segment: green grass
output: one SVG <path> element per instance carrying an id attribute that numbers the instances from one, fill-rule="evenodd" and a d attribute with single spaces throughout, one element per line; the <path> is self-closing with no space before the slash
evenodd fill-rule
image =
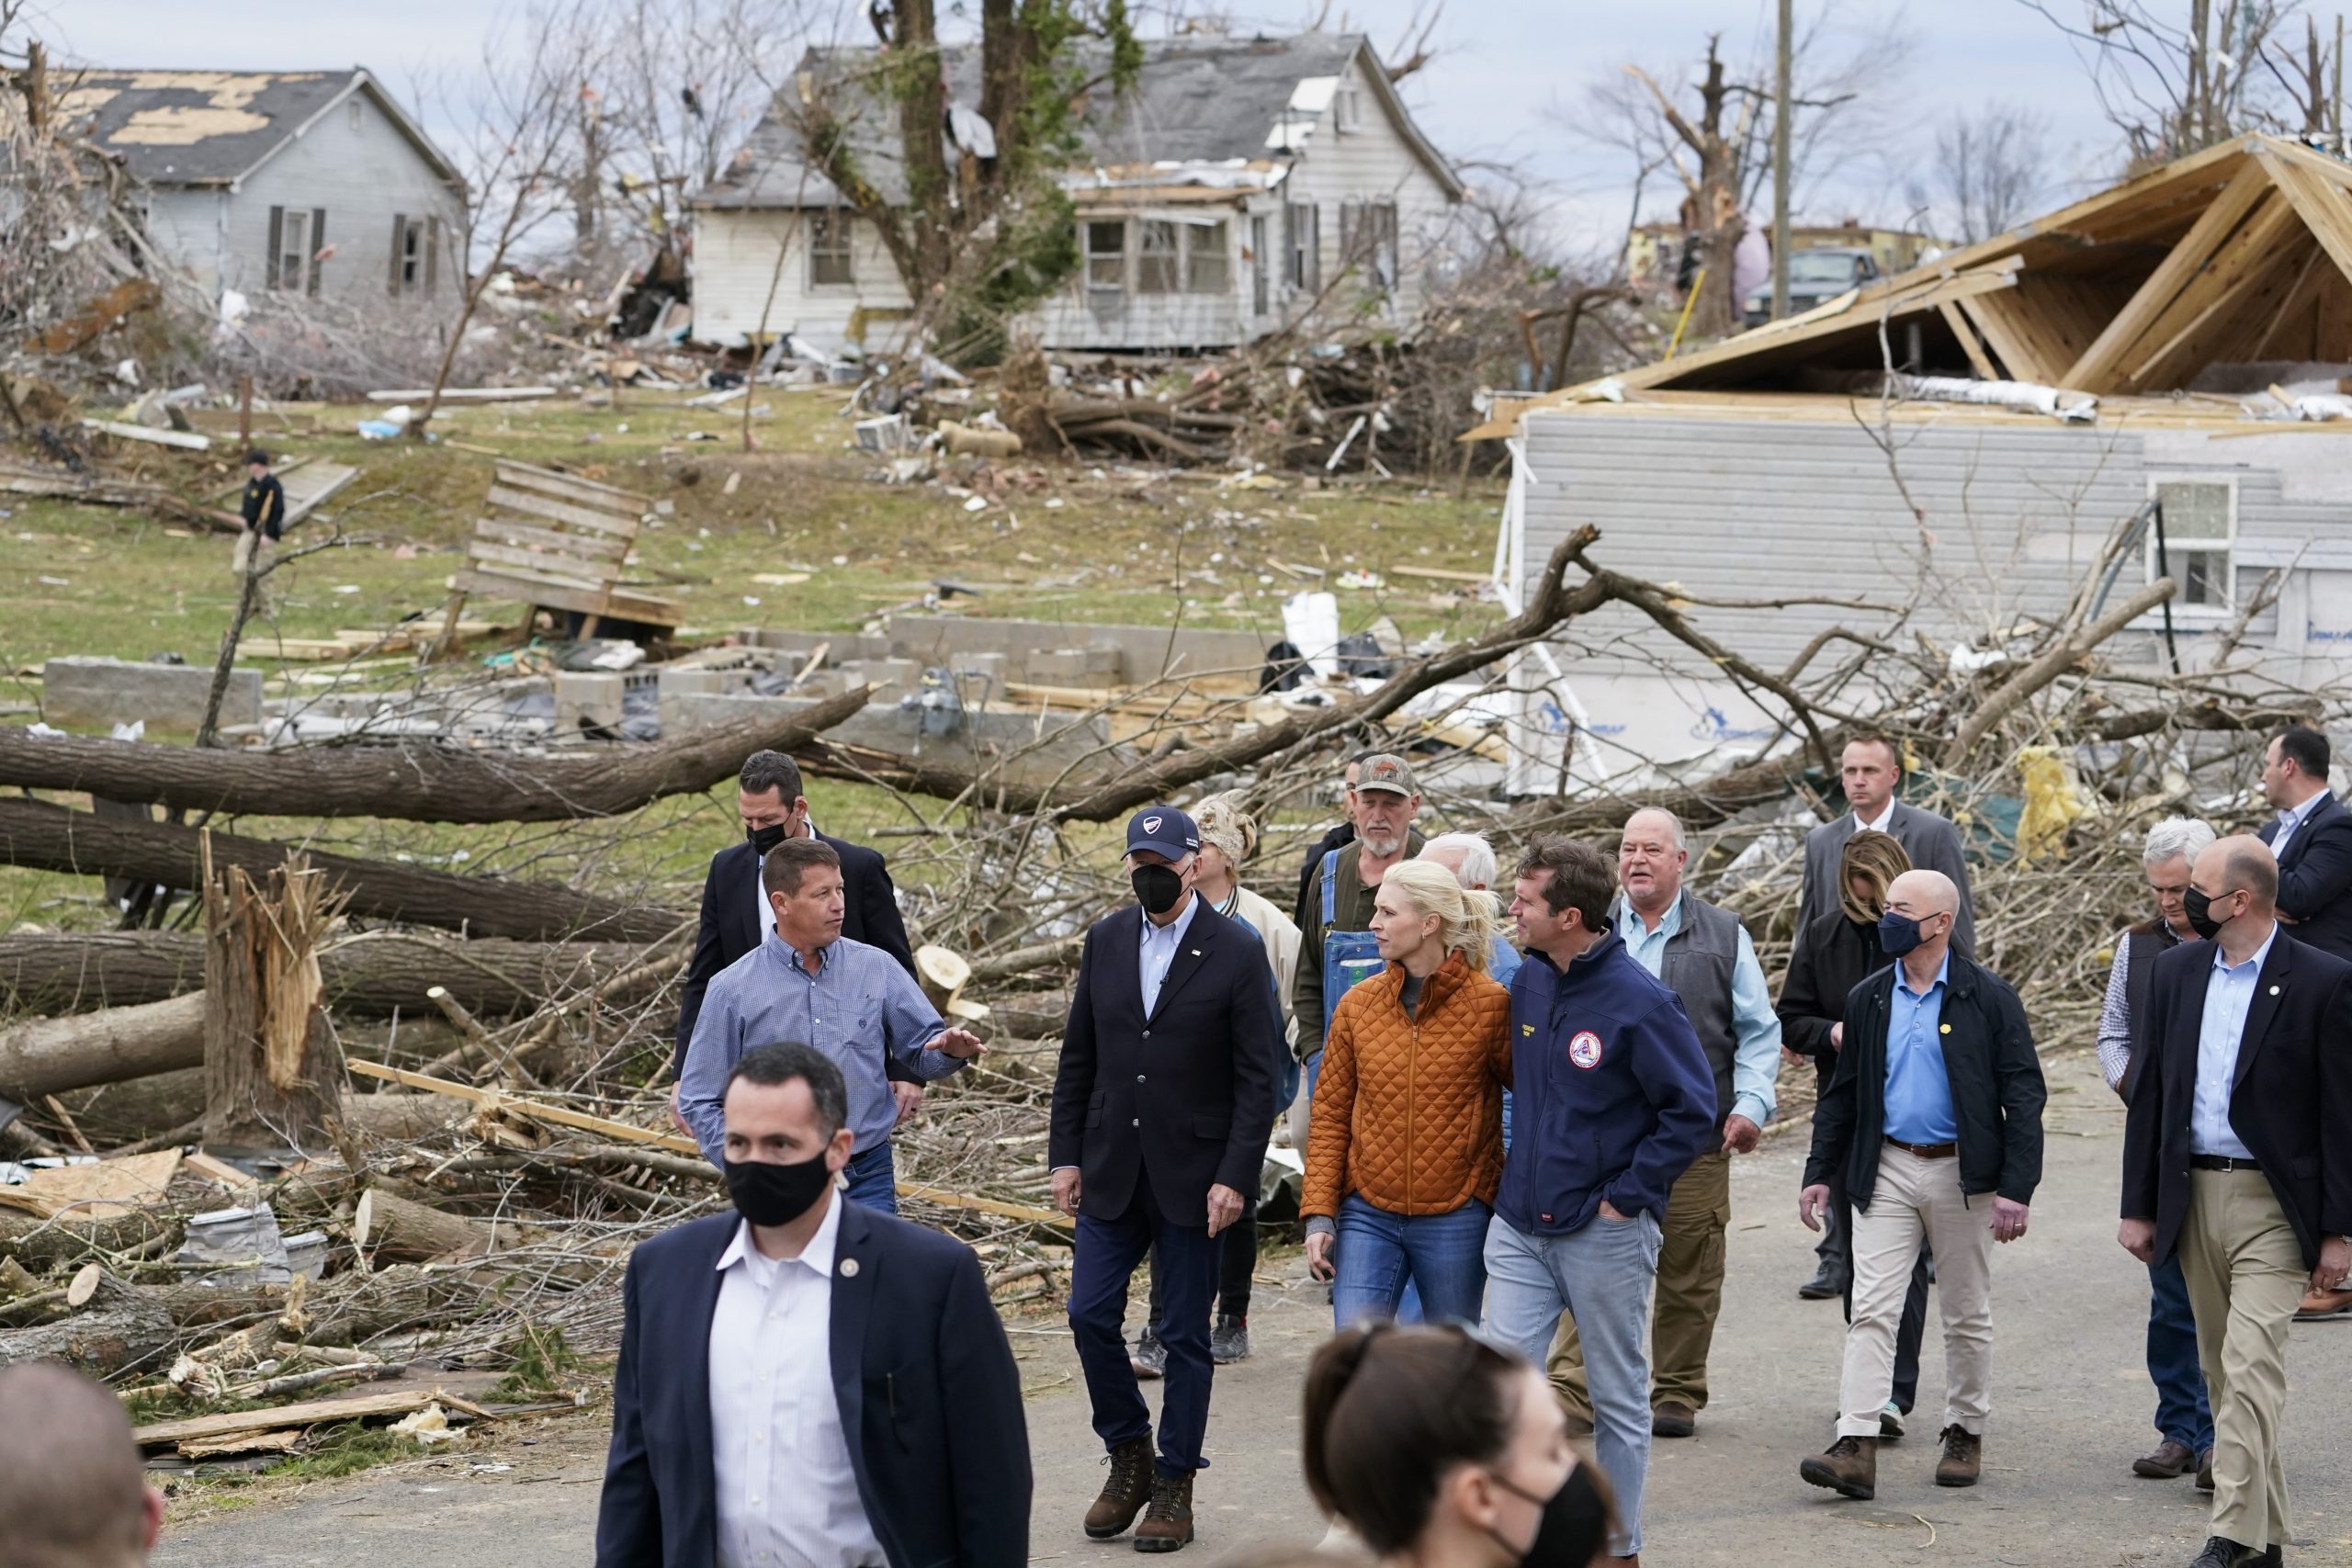
<path id="1" fill-rule="evenodd" d="M 274 1478 L 321 1480 L 341 1477 L 386 1463 L 414 1458 L 428 1450 L 410 1436 L 354 1422 L 336 1427 L 316 1439 L 309 1450 L 266 1468 L 262 1473 Z"/>

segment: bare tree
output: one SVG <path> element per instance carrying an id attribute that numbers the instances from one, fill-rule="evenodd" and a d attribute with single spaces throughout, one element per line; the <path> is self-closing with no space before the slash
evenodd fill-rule
<path id="1" fill-rule="evenodd" d="M 1939 233 L 1971 243 L 2013 229 L 2035 209 L 2049 183 L 2051 125 L 2045 115 L 2014 103 L 2002 102 L 1951 115 L 1936 130 L 1933 155 L 1924 180 L 1911 181 L 1905 191 L 1912 208 L 1928 212 Z"/>
<path id="2" fill-rule="evenodd" d="M 2313 106 L 2301 104 L 2293 89 L 2282 94 L 2275 62 L 2269 76 L 2258 71 L 2303 0 L 2198 0 L 2154 6 L 2132 0 L 2019 0 L 2065 35 L 2086 71 L 2106 118 L 2124 136 L 2136 166 L 2152 166 L 2219 143 L 2245 131 L 2299 129 Z"/>

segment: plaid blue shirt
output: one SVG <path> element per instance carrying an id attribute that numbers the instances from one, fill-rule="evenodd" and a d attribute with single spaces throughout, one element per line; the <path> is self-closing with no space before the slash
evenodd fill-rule
<path id="1" fill-rule="evenodd" d="M 724 1139 L 722 1102 L 729 1074 L 744 1053 L 756 1046 L 788 1042 L 814 1045 L 840 1066 L 847 1082 L 850 1120 L 859 1154 L 886 1142 L 897 1117 L 885 1067 L 886 1051 L 925 1082 L 945 1077 L 964 1063 L 928 1046 L 946 1027 L 913 978 L 880 948 L 842 937 L 820 952 L 816 974 L 804 967 L 799 953 L 771 931 L 760 945 L 711 980 L 680 1077 L 680 1111 L 707 1158 L 719 1166 Z"/>

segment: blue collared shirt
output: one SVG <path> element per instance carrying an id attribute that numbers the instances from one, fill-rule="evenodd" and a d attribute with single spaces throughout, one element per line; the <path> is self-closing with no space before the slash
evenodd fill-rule
<path id="1" fill-rule="evenodd" d="M 2323 790 L 2313 794 L 2299 806 L 2280 810 L 2278 816 L 2278 830 L 2274 836 L 2271 846 L 2275 858 L 2282 858 L 2289 842 L 2294 834 L 2329 795 L 2330 791 Z"/>
<path id="2" fill-rule="evenodd" d="M 1758 1127 L 1768 1124 L 1777 1106 L 1776 1084 L 1781 1037 L 1780 1022 L 1748 932 L 1739 930 L 1732 983 L 1732 1008 L 1736 1045 L 1733 1068 L 1734 1102 L 1726 1113 L 1741 1115 Z M 1620 894 L 1611 918 L 1632 956 L 1653 976 L 1660 977 L 1668 940 L 1681 931 L 1682 895 L 1679 892 L 1654 931 Z"/>
<path id="3" fill-rule="evenodd" d="M 1148 1019 L 1201 901 L 1195 894 L 1188 893 L 1182 911 L 1166 927 L 1152 921 L 1148 913 L 1143 916 L 1141 935 L 1138 944 L 1138 976 L 1145 1015 Z"/>
<path id="4" fill-rule="evenodd" d="M 1885 1135 L 1911 1144 L 1932 1145 L 1957 1142 L 1958 1128 L 1943 1053 L 1941 1011 L 1949 988 L 1950 954 L 1948 951 L 1925 995 L 1912 991 L 1907 972 L 1899 961 L 1894 966 L 1888 1021 L 1884 1100 Z"/>
<path id="5" fill-rule="evenodd" d="M 884 1064 L 887 1052 L 924 1082 L 943 1077 L 964 1064 L 929 1046 L 946 1026 L 912 977 L 880 948 L 842 937 L 820 952 L 818 970 L 810 974 L 797 951 L 771 931 L 762 943 L 711 980 L 680 1077 L 680 1110 L 707 1157 L 718 1166 L 724 1143 L 723 1096 L 729 1071 L 746 1051 L 763 1044 L 794 1042 L 816 1046 L 840 1066 L 847 1082 L 850 1119 L 859 1154 L 886 1142 L 897 1117 Z"/>
<path id="6" fill-rule="evenodd" d="M 2278 933 L 2276 922 L 2260 948 L 2244 962 L 2232 966 L 2218 942 L 2214 942 L 2200 1028 L 2190 1122 L 2191 1151 L 2195 1155 L 2249 1159 L 2254 1156 L 2235 1133 L 2229 1114 L 2244 1031 L 2263 964 Z"/>

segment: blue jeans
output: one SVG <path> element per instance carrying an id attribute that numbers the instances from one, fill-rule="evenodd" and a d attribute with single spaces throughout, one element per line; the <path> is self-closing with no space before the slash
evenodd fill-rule
<path id="1" fill-rule="evenodd" d="M 895 1190 L 895 1173 L 891 1145 L 888 1139 L 853 1156 L 844 1170 L 845 1195 L 850 1201 L 895 1216 L 899 1212 Z"/>
<path id="2" fill-rule="evenodd" d="M 1139 1169 L 1135 1192 L 1125 1213 L 1106 1221 L 1080 1213 L 1077 1224 L 1068 1313 L 1090 1397 L 1093 1428 L 1108 1451 L 1151 1432 L 1150 1417 L 1129 1358 L 1124 1323 L 1130 1277 L 1148 1252 L 1156 1256 L 1164 1309 L 1156 1328 L 1168 1354 L 1156 1469 L 1161 1476 L 1182 1476 L 1207 1466 L 1202 1454 L 1214 1368 L 1210 1346 L 1210 1312 L 1217 1284 L 1223 1236 L 1211 1237 L 1204 1224 L 1186 1225 L 1170 1221 L 1154 1199 L 1148 1179 Z"/>
<path id="3" fill-rule="evenodd" d="M 1616 1494 L 1624 1538 L 1610 1549 L 1619 1556 L 1640 1551 L 1642 1497 L 1651 1444 L 1649 1314 L 1663 1235 L 1660 1218 L 1645 1212 L 1622 1222 L 1596 1217 L 1577 1231 L 1559 1235 L 1523 1235 L 1498 1214 L 1489 1226 L 1484 1250 L 1488 1286 L 1483 1332 L 1539 1369 L 1544 1367 L 1564 1309 L 1577 1321 L 1595 1421 L 1595 1456 Z"/>
<path id="4" fill-rule="evenodd" d="M 1421 1311 L 1427 1322 L 1477 1322 L 1486 1280 L 1482 1251 L 1491 1211 L 1475 1199 L 1449 1213 L 1408 1217 L 1379 1208 L 1354 1192 L 1342 1201 L 1337 1218 L 1336 1270 L 1332 1295 L 1335 1324 L 1341 1327 L 1364 1316 L 1396 1317 L 1410 1283 L 1418 1285 Z"/>
<path id="5" fill-rule="evenodd" d="M 2195 1321 L 2177 1251 L 2161 1263 L 2150 1266 L 2151 1306 L 2146 1338 L 2146 1366 L 2158 1394 L 2155 1425 L 2161 1438 L 2180 1443 L 2200 1456 L 2214 1445 L 2213 1422 L 2199 1357 Z"/>

